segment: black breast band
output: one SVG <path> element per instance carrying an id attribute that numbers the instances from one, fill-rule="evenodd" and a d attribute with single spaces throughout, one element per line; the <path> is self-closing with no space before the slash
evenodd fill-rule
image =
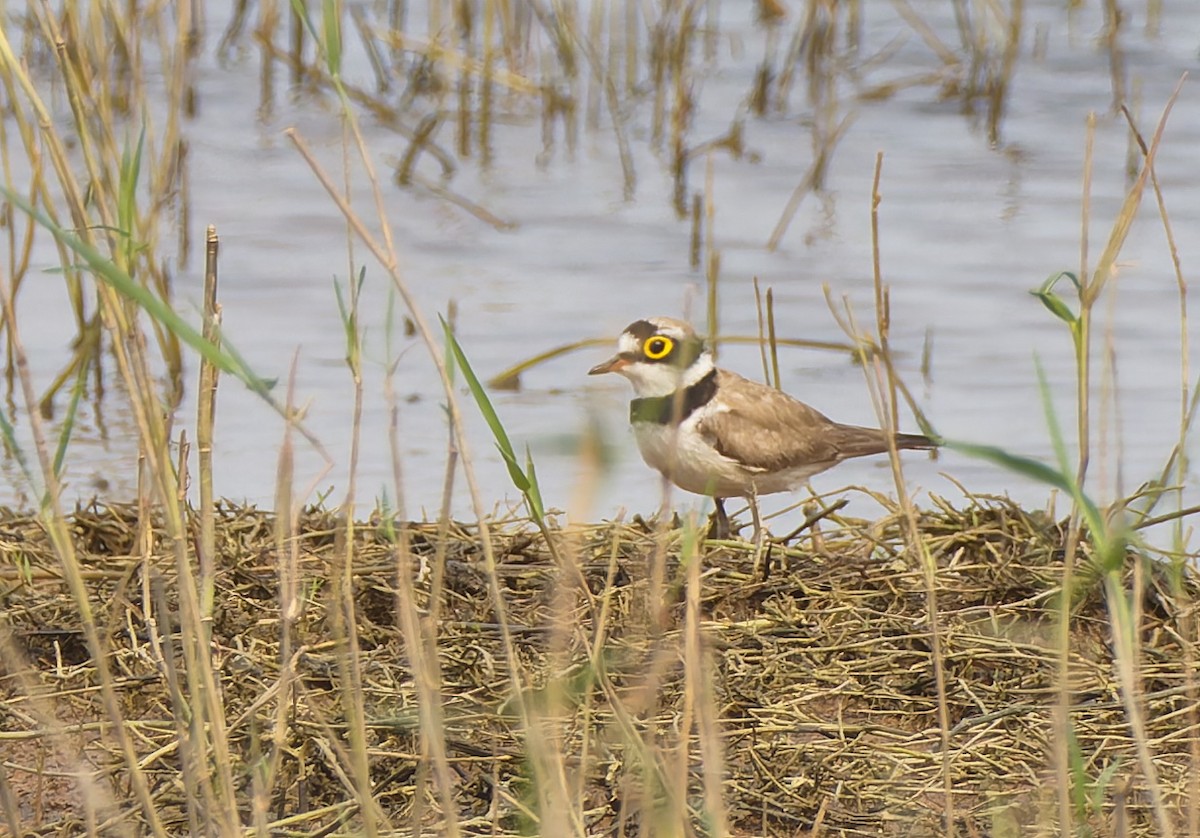
<path id="1" fill-rule="evenodd" d="M 708 403 L 716 395 L 716 369 L 714 368 L 702 378 L 682 391 L 665 396 L 633 399 L 630 405 L 630 423 L 647 422 L 664 425 L 681 422 L 687 418 L 696 410 Z"/>

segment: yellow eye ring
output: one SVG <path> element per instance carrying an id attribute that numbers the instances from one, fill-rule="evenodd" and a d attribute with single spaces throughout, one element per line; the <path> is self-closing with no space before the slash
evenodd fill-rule
<path id="1" fill-rule="evenodd" d="M 657 335 L 648 339 L 645 343 L 643 350 L 645 357 L 650 360 L 659 360 L 664 358 L 670 354 L 674 348 L 674 343 L 672 339 L 661 335 Z"/>

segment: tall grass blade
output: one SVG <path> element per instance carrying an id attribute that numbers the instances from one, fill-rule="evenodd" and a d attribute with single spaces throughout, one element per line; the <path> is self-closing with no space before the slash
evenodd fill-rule
<path id="1" fill-rule="evenodd" d="M 524 495 L 536 517 L 541 520 L 542 501 L 531 459 L 528 473 L 522 468 L 517 459 L 510 439 L 488 396 L 485 388 L 476 375 L 460 345 L 445 319 L 441 317 L 446 342 L 456 362 L 481 413 L 493 435 L 497 447 L 505 463 L 514 486 Z"/>
<path id="2" fill-rule="evenodd" d="M 0 185 L 0 195 L 50 232 L 61 243 L 73 251 L 84 260 L 95 276 L 135 303 L 150 316 L 186 343 L 220 370 L 236 377 L 254 392 L 267 397 L 273 382 L 260 378 L 226 347 L 218 348 L 203 338 L 202 334 L 180 317 L 168 304 L 135 280 L 97 249 L 57 224 L 18 193 L 4 185 Z"/>
<path id="3" fill-rule="evenodd" d="M 124 267 L 128 270 L 132 264 L 139 246 L 135 239 L 136 223 L 136 200 L 145 140 L 145 128 L 143 125 L 136 147 L 132 153 L 127 147 L 122 153 L 118 191 L 118 224 L 123 240 Z"/>
<path id="4" fill-rule="evenodd" d="M 1045 416 L 1053 447 L 1066 488 L 1084 516 L 1084 520 L 1091 531 L 1091 537 L 1098 549 L 1103 546 L 1104 534 L 1108 529 L 1099 508 L 1085 493 L 1083 487 L 1073 475 L 1066 446 L 1054 407 L 1050 385 L 1040 361 L 1035 358 L 1036 373 Z"/>
<path id="5" fill-rule="evenodd" d="M 323 42 L 319 35 L 309 13 L 306 0 L 291 0 L 291 5 L 293 12 L 301 23 L 303 27 L 314 40 L 319 44 Z"/>
<path id="6" fill-rule="evenodd" d="M 342 49 L 342 38 L 340 24 L 340 0 L 324 0 L 322 7 L 323 17 L 323 39 L 326 62 L 331 75 L 335 77 L 340 77 Z"/>
<path id="7" fill-rule="evenodd" d="M 37 487 L 34 476 L 25 453 L 17 440 L 15 430 L 4 411 L 0 409 L 0 434 L 3 438 L 7 449 L 15 459 L 22 473 L 30 487 Z M 38 489 L 39 495 L 42 490 Z"/>
<path id="8" fill-rule="evenodd" d="M 530 449 L 526 445 L 526 473 L 529 483 L 529 489 L 526 493 L 534 517 L 539 520 L 545 517 L 543 502 L 532 456 Z"/>
<path id="9" fill-rule="evenodd" d="M 1068 493 L 1071 491 L 1070 480 L 1059 471 L 1038 460 L 1022 455 L 1014 454 L 997 446 L 964 442 L 956 440 L 942 439 L 940 445 L 948 449 L 995 464 L 1015 473 L 1049 485 Z"/>
<path id="10" fill-rule="evenodd" d="M 53 468 L 55 476 L 61 479 L 66 454 L 74 428 L 80 402 L 86 387 L 87 376 L 90 368 L 86 363 L 80 362 L 78 366 L 76 380 L 72 389 L 65 416 L 60 429 L 58 442 L 53 461 Z"/>
<path id="11" fill-rule="evenodd" d="M 351 367 L 357 369 L 362 342 L 358 322 L 357 314 L 347 302 L 340 284 L 334 281 L 335 297 L 346 340 L 346 358 Z M 352 300 L 358 299 L 365 281 L 366 268 L 362 267 L 355 281 L 356 285 L 352 290 L 351 296 Z"/>

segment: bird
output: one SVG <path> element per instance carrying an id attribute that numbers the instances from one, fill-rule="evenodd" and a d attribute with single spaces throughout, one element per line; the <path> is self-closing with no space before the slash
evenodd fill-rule
<path id="1" fill-rule="evenodd" d="M 634 393 L 628 416 L 641 454 L 646 463 L 684 491 L 713 497 L 715 505 L 714 539 L 729 538 L 729 524 L 723 501 L 734 496 L 748 499 L 754 520 L 755 540 L 761 545 L 762 528 L 756 500 L 760 495 L 797 490 L 813 476 L 847 459 L 889 451 L 889 431 L 839 423 L 781 391 L 717 366 L 706 342 L 688 322 L 668 317 L 653 317 L 632 322 L 618 338 L 616 355 L 590 369 L 589 375 L 616 373 L 631 381 Z M 936 440 L 923 434 L 893 433 L 890 441 L 898 449 L 928 450 L 937 447 Z"/>

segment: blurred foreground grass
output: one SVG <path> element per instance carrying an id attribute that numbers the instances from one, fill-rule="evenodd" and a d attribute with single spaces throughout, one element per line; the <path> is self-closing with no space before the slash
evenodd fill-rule
<path id="1" fill-rule="evenodd" d="M 351 783 L 353 757 L 327 590 L 345 527 L 334 513 L 307 511 L 280 556 L 275 517 L 250 508 L 221 507 L 217 514 L 217 591 L 210 631 L 238 813 L 265 835 L 361 834 L 367 805 L 379 834 L 549 835 L 557 822 L 576 834 L 710 834 L 719 815 L 728 834 L 1000 835 L 1032 834 L 1045 829 L 1056 798 L 1048 759 L 1057 671 L 1055 628 L 1067 526 L 999 500 L 975 499 L 959 510 L 944 503 L 919 515 L 920 534 L 935 561 L 951 720 L 950 753 L 941 753 L 921 570 L 910 561 L 902 512 L 873 521 L 836 518 L 771 555 L 762 578 L 749 578 L 750 544 L 680 556 L 682 531 L 667 529 L 665 554 L 654 526 L 610 524 L 547 530 L 555 550 L 529 520 L 496 521 L 493 534 L 508 625 L 523 672 L 521 700 L 556 756 L 557 780 L 540 775 L 518 713 L 474 525 L 402 524 L 408 549 L 400 552 L 395 531 L 378 518 L 356 526 L 351 585 L 357 625 L 369 792 Z M 151 831 L 128 792 L 130 776 L 96 692 L 96 666 L 83 639 L 78 608 L 38 520 L 6 513 L 1 521 L 4 675 L 0 704 L 4 804 L 12 834 L 141 834 Z M 166 834 L 209 833 L 203 763 L 188 762 L 189 697 L 180 688 L 179 595 L 166 532 L 126 506 L 77 509 L 69 521 L 124 717 Z M 1070 630 L 1073 829 L 1091 834 L 1156 835 L 1110 648 L 1101 572 L 1081 555 Z M 1185 823 L 1196 731 L 1186 721 L 1194 706 L 1180 662 L 1198 579 L 1188 570 L 1181 600 L 1160 565 L 1129 555 L 1121 575 L 1140 592 L 1140 684 L 1162 790 L 1173 823 Z M 411 645 L 397 625 L 398 608 L 432 609 L 430 580 L 436 555 L 444 562 L 439 621 L 433 631 L 450 794 L 436 797 L 416 708 L 422 699 Z M 943 761 L 950 763 L 958 825 L 947 830 L 939 797 Z M 280 612 L 281 569 L 292 568 L 300 594 L 291 615 Z M 686 579 L 689 562 L 700 564 L 703 582 L 692 620 Z M 705 774 L 717 773 L 722 812 L 705 805 Z M 697 704 L 707 700 L 720 715 L 711 733 L 697 723 Z M 563 783 L 563 811 L 546 810 L 545 784 Z M 413 603 L 402 607 L 398 573 L 410 575 Z M 698 642 L 700 673 L 687 672 L 687 644 Z M 665 585 L 656 588 L 654 565 L 661 560 Z"/>

